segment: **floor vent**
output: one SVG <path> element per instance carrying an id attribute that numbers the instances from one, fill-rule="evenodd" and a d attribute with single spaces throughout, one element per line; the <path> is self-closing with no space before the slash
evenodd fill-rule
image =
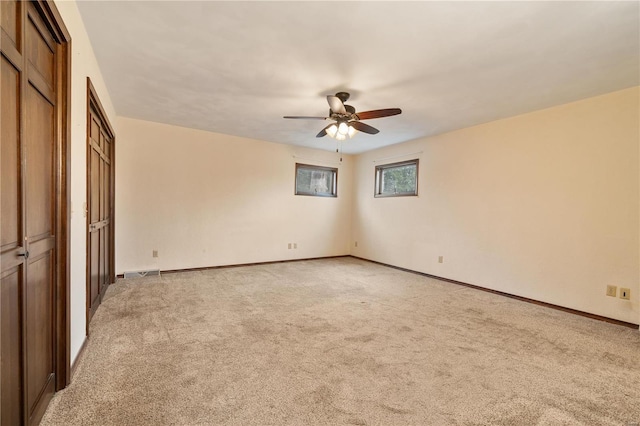
<path id="1" fill-rule="evenodd" d="M 149 276 L 160 276 L 160 270 L 148 270 L 146 271 L 138 271 L 126 272 L 124 273 L 124 277 L 125 279 L 132 278 L 137 278 Z"/>

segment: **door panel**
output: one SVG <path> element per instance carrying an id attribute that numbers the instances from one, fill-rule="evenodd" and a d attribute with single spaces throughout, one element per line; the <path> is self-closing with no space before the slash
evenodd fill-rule
<path id="1" fill-rule="evenodd" d="M 20 235 L 21 220 L 20 178 L 21 176 L 19 126 L 19 89 L 20 81 L 18 71 L 2 56 L 1 69 L 1 77 L 2 96 L 0 96 L 1 107 L 0 118 L 1 145 L 0 158 L 2 170 L 2 179 L 0 179 L 0 188 L 2 193 L 0 229 L 0 246 L 4 252 L 7 248 L 16 247 L 21 241 Z"/>
<path id="2" fill-rule="evenodd" d="M 20 284 L 22 280 L 20 268 L 14 268 L 9 274 L 0 280 L 1 293 L 0 298 L 1 305 L 0 310 L 2 328 L 1 339 L 1 365 L 0 376 L 2 380 L 2 386 L 0 390 L 1 404 L 0 409 L 2 425 L 20 425 L 22 421 L 22 384 L 21 376 L 22 368 L 22 340 Z"/>
<path id="3" fill-rule="evenodd" d="M 100 125 L 99 125 L 97 120 L 93 114 L 90 115 L 91 119 L 90 136 L 90 137 L 92 141 L 97 141 L 99 146 Z"/>
<path id="4" fill-rule="evenodd" d="M 37 13 L 30 13 L 27 25 L 27 35 L 26 39 L 27 43 L 26 47 L 27 57 L 30 62 L 44 79 L 51 89 L 54 85 L 54 74 L 55 60 L 53 47 L 54 43 L 53 39 L 47 31 L 45 26 L 40 19 Z"/>
<path id="5" fill-rule="evenodd" d="M 27 396 L 29 415 L 34 410 L 39 398 L 53 376 L 53 335 L 52 331 L 53 303 L 53 295 L 51 283 L 53 276 L 52 259 L 47 251 L 42 256 L 33 260 L 29 259 L 27 273 L 29 277 L 26 295 L 26 303 L 27 311 L 26 320 L 27 362 L 28 367 L 27 374 Z"/>
<path id="6" fill-rule="evenodd" d="M 28 178 L 26 182 L 27 208 L 27 235 L 30 241 L 33 237 L 42 236 L 48 236 L 52 234 L 52 219 L 53 201 L 52 186 L 54 177 L 52 164 L 53 156 L 53 142 L 54 138 L 53 129 L 54 108 L 44 97 L 30 86 L 27 93 L 26 124 L 26 155 L 29 161 Z"/>
<path id="7" fill-rule="evenodd" d="M 102 163 L 99 149 L 100 127 L 95 118 L 91 114 L 91 122 L 89 143 L 90 155 L 90 162 L 88 166 L 89 180 L 89 222 L 89 237 L 90 243 L 89 248 L 88 271 L 89 289 L 90 297 L 88 305 L 88 316 L 90 320 L 101 301 L 101 293 L 102 289 L 101 280 L 100 262 L 101 246 L 101 230 L 100 225 L 101 219 L 101 179 L 100 172 Z"/>
<path id="8" fill-rule="evenodd" d="M 54 82 L 54 53 L 51 47 L 53 40 L 46 30 L 37 13 L 31 9 L 26 32 L 27 57 L 29 62 L 25 112 L 26 125 L 24 131 L 25 159 L 28 165 L 24 184 L 26 200 L 26 232 L 28 257 L 24 292 L 26 316 L 26 393 L 27 411 L 29 418 L 46 404 L 53 391 L 51 387 L 54 375 L 54 345 L 53 332 L 54 320 L 53 311 L 55 278 L 53 265 L 55 242 L 55 228 L 53 223 L 55 200 L 53 191 L 55 138 L 54 117 L 55 111 L 53 86 Z"/>
<path id="9" fill-rule="evenodd" d="M 100 278 L 98 273 L 99 269 L 99 257 L 100 249 L 99 251 L 100 237 L 99 232 L 93 231 L 90 235 L 91 245 L 90 243 L 91 258 L 90 269 L 91 273 L 90 277 L 91 295 L 91 305 L 94 311 L 99 303 L 100 289 Z"/>
<path id="10" fill-rule="evenodd" d="M 99 168 L 99 185 L 98 190 L 96 194 L 93 194 L 100 200 L 98 201 L 99 207 L 98 215 L 100 222 L 104 220 L 106 216 L 105 211 L 105 206 L 106 208 L 105 202 L 106 194 L 104 194 L 105 190 L 105 163 L 104 158 L 100 158 L 99 165 L 98 170 Z"/>
<path id="11" fill-rule="evenodd" d="M 107 278 L 107 264 L 106 260 L 107 256 L 105 256 L 106 252 L 106 241 L 107 237 L 106 230 L 107 229 L 104 225 L 99 231 L 100 237 L 100 262 L 99 271 L 100 293 L 103 294 L 106 290 L 106 286 L 108 285 Z"/>
<path id="12" fill-rule="evenodd" d="M 2 29 L 15 47 L 18 47 L 18 30 L 20 27 L 20 5 L 17 1 L 7 0 L 2 0 L 0 3 L 0 12 Z"/>
<path id="13" fill-rule="evenodd" d="M 106 286 L 108 286 L 110 282 L 110 277 L 109 275 L 111 271 L 110 258 L 110 237 L 109 239 L 110 231 L 110 225 L 106 225 L 103 229 L 104 237 L 104 252 L 103 250 L 104 255 L 103 260 L 105 265 L 103 271 L 102 281 L 104 289 L 102 292 L 106 291 Z"/>
<path id="14" fill-rule="evenodd" d="M 91 224 L 94 224 L 100 220 L 100 194 L 93 191 L 94 188 L 99 189 L 100 187 L 100 155 L 95 149 L 91 151 L 90 177 L 91 181 L 90 183 L 91 187 L 90 200 L 90 215 L 89 215 Z"/>
<path id="15" fill-rule="evenodd" d="M 2 56 L 1 64 L 1 75 L 0 80 L 2 95 L 0 99 L 1 106 L 0 117 L 0 158 L 2 170 L 0 201 L 1 210 L 0 231 L 0 252 L 0 329 L 1 342 L 0 395 L 0 416 L 2 425 L 19 425 L 23 421 L 22 386 L 23 357 L 22 318 L 22 300 L 21 291 L 24 276 L 22 266 L 24 258 L 17 255 L 22 251 L 22 204 L 23 200 L 21 186 L 22 176 L 20 138 L 20 72 Z M 3 5 L 3 14 L 7 6 Z"/>

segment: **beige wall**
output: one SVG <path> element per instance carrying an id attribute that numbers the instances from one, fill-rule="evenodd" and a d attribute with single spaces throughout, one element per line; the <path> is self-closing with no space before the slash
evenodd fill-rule
<path id="1" fill-rule="evenodd" d="M 154 268 L 171 269 L 335 255 L 351 254 L 636 323 L 640 323 L 639 210 L 638 88 L 631 89 L 443 135 L 394 146 L 346 159 L 340 167 L 338 200 L 292 196 L 295 161 L 332 165 L 338 161 L 334 153 L 300 148 L 115 117 L 115 113 L 75 1 L 55 1 L 72 38 L 71 229 L 71 358 L 73 362 L 84 340 L 86 324 L 86 220 L 83 213 L 86 196 L 86 76 L 90 77 L 117 134 L 116 272 Z M 401 199 L 373 199 L 373 160 L 421 151 L 420 197 Z M 606 283 L 632 288 L 632 302 L 603 296 Z M 287 242 L 298 243 L 298 250 L 287 250 Z M 160 251 L 158 259 L 150 256 L 153 249 Z M 439 255 L 446 256 L 443 264 L 436 263 Z"/>
<path id="2" fill-rule="evenodd" d="M 334 153 L 260 141 L 126 118 L 119 118 L 116 156 L 116 272 L 156 269 L 166 270 L 304 258 L 344 255 L 349 253 L 352 181 L 351 157 L 345 156 L 340 166 L 338 154 Z M 295 162 L 338 166 L 338 198 L 294 196 Z M 287 249 L 289 242 L 297 244 L 298 249 Z M 152 258 L 152 250 L 158 250 L 158 258 Z"/>
<path id="3" fill-rule="evenodd" d="M 171 269 L 348 254 L 360 256 L 639 324 L 639 201 L 638 88 L 632 89 L 418 141 L 393 146 L 345 160 L 339 171 L 339 199 L 292 196 L 295 161 L 335 165 L 336 154 L 122 118 L 117 119 L 75 1 L 55 1 L 72 38 L 71 229 L 71 360 L 75 360 L 86 333 L 86 219 L 83 214 L 86 192 L 86 76 L 90 77 L 115 130 L 117 151 L 116 272 L 154 268 Z M 373 199 L 373 160 L 421 151 L 420 197 L 400 199 Z M 606 283 L 632 288 L 632 302 L 603 296 Z M 287 242 L 298 243 L 298 250 L 287 250 Z M 160 251 L 158 259 L 150 257 L 153 249 Z M 436 263 L 439 255 L 446 257 L 443 264 Z"/>
<path id="4" fill-rule="evenodd" d="M 437 136 L 396 145 L 359 155 L 355 158 L 352 254 L 357 256 L 633 323 L 640 323 L 639 204 L 639 126 L 638 87 Z M 373 194 L 375 160 L 395 156 L 389 162 L 420 157 L 419 197 L 374 199 Z M 631 288 L 632 301 L 604 296 L 607 284 Z M 437 263 L 442 254 L 445 263 Z"/>
<path id="5" fill-rule="evenodd" d="M 75 1 L 62 1 L 56 0 L 55 3 L 72 38 L 71 67 L 71 214 L 70 306 L 71 324 L 71 361 L 75 360 L 86 334 L 86 218 L 83 213 L 86 194 L 86 77 L 90 77 L 105 110 L 113 125 L 115 112 L 105 85 L 86 31 Z"/>

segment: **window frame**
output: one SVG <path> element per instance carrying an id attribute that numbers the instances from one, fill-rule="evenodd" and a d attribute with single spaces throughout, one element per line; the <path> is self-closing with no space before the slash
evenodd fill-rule
<path id="1" fill-rule="evenodd" d="M 337 198 L 338 194 L 338 168 L 323 166 L 314 165 L 301 163 L 296 163 L 295 168 L 294 191 L 294 195 L 331 198 Z M 323 193 L 299 192 L 297 183 L 298 181 L 298 173 L 299 169 L 303 169 L 321 171 L 328 171 L 333 172 L 333 188 L 331 189 L 331 193 Z"/>
<path id="2" fill-rule="evenodd" d="M 374 197 L 377 198 L 400 197 L 411 196 L 418 196 L 419 170 L 419 158 L 415 159 L 378 165 L 375 166 L 374 185 Z M 382 173 L 386 170 L 408 165 L 415 165 L 416 171 L 415 190 L 411 192 L 391 193 L 386 193 L 388 194 L 381 193 L 382 185 Z"/>

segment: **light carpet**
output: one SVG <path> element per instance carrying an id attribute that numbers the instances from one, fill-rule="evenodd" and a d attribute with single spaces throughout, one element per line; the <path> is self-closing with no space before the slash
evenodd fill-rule
<path id="1" fill-rule="evenodd" d="M 54 396 L 41 425 L 369 425 L 628 425 L 640 422 L 640 332 L 344 256 L 340 258 L 226 268 L 123 280 L 111 285 L 91 324 L 91 336 L 70 386 Z"/>

